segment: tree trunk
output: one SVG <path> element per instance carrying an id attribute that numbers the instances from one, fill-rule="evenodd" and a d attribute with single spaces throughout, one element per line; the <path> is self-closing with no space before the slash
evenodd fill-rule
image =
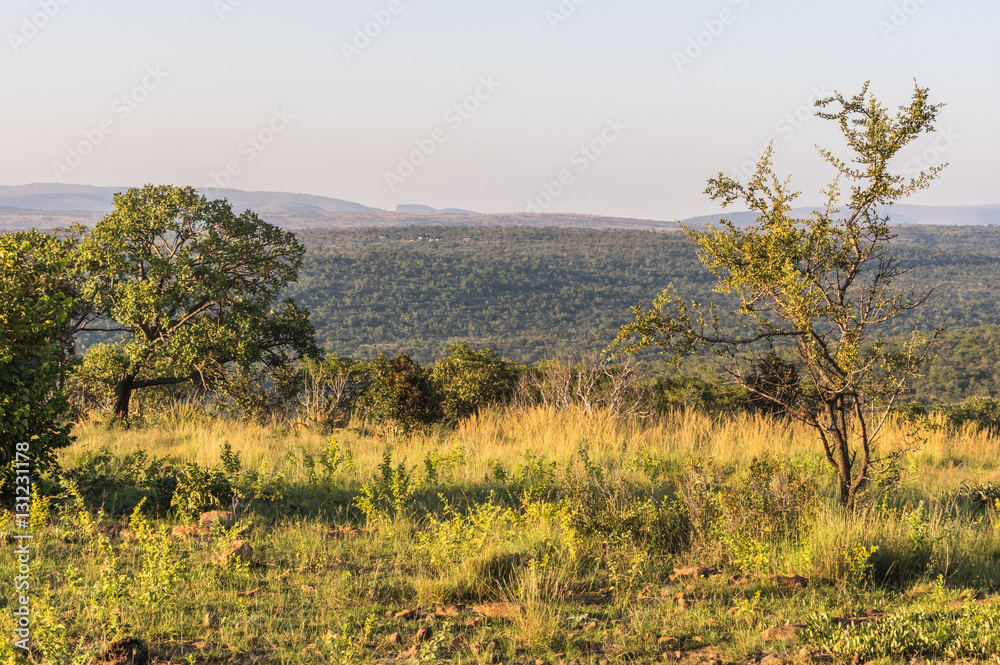
<path id="1" fill-rule="evenodd" d="M 124 373 L 114 388 L 115 399 L 115 403 L 113 412 L 115 420 L 123 424 L 127 427 L 129 423 L 128 419 L 131 395 L 134 388 L 135 375 Z"/>

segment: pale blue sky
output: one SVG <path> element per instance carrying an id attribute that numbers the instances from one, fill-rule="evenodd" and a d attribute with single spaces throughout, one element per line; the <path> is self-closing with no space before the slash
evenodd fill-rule
<path id="1" fill-rule="evenodd" d="M 0 14 L 0 83 L 4 92 L 0 184 L 62 182 L 110 186 L 155 183 L 207 185 L 215 174 L 237 189 L 293 191 L 336 197 L 390 210 L 402 202 L 488 211 L 523 211 L 532 200 L 546 210 L 664 219 L 711 213 L 717 208 L 701 194 L 707 179 L 721 170 L 732 173 L 771 137 L 777 139 L 779 168 L 794 174 L 806 204 L 828 174 L 811 147 L 815 142 L 836 145 L 836 136 L 824 120 L 782 121 L 810 103 L 815 93 L 854 92 L 870 77 L 875 94 L 894 107 L 908 100 L 914 76 L 947 106 L 938 125 L 947 136 L 927 136 L 913 154 L 953 164 L 939 183 L 910 202 L 943 205 L 1000 203 L 995 193 L 997 129 L 1000 4 L 993 0 L 784 0 L 614 0 L 399 0 L 328 2 L 247 0 L 6 0 Z M 372 19 L 372 12 L 387 12 L 393 20 L 349 61 L 342 48 Z M 676 56 L 701 36 L 701 55 L 679 67 Z M 607 150 L 592 159 L 575 152 L 590 141 Z M 470 111 L 447 112 L 479 89 Z M 576 11 L 552 27 L 561 4 Z M 421 140 L 434 154 L 409 157 Z M 400 169 L 400 157 L 418 165 Z"/>

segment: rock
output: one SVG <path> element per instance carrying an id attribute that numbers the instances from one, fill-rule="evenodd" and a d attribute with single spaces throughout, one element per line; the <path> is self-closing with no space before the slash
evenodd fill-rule
<path id="1" fill-rule="evenodd" d="M 784 665 L 785 661 L 781 658 L 772 654 L 765 654 L 760 661 L 760 665 Z"/>
<path id="2" fill-rule="evenodd" d="M 777 586 L 784 589 L 801 590 L 807 588 L 809 581 L 807 578 L 794 574 L 788 574 L 786 575 L 769 575 L 767 579 L 771 581 Z"/>
<path id="3" fill-rule="evenodd" d="M 596 621 L 592 621 L 592 622 L 586 625 L 583 629 L 584 632 L 588 632 L 592 630 L 596 630 L 598 625 Z"/>
<path id="4" fill-rule="evenodd" d="M 418 629 L 416 636 L 416 641 L 419 643 L 423 643 L 429 641 L 433 635 L 433 630 L 431 626 L 423 626 Z"/>
<path id="5" fill-rule="evenodd" d="M 247 541 L 241 540 L 237 540 L 220 553 L 213 554 L 212 558 L 213 562 L 219 565 L 229 565 L 237 561 L 244 563 L 249 563 L 253 556 L 253 548 Z"/>
<path id="6" fill-rule="evenodd" d="M 464 606 L 450 606 L 446 608 L 438 608 L 435 613 L 436 616 L 444 618 L 454 617 L 459 616 L 464 609 Z"/>
<path id="7" fill-rule="evenodd" d="M 662 645 L 670 644 L 677 641 L 677 637 L 667 636 L 663 636 L 657 639 L 657 644 Z"/>
<path id="8" fill-rule="evenodd" d="M 202 624 L 206 627 L 214 628 L 219 626 L 220 622 L 219 618 L 215 615 L 211 613 L 205 613 Z"/>
<path id="9" fill-rule="evenodd" d="M 408 610 L 403 610 L 395 613 L 394 617 L 398 619 L 407 620 L 413 620 L 417 618 L 417 610 L 410 609 Z"/>
<path id="10" fill-rule="evenodd" d="M 693 567 L 685 568 L 675 568 L 670 576 L 671 582 L 675 582 L 680 579 L 690 578 L 691 579 L 696 579 L 715 576 L 720 574 L 718 570 L 714 568 Z"/>
<path id="11" fill-rule="evenodd" d="M 202 529 L 196 525 L 179 525 L 173 527 L 171 531 L 171 537 L 172 539 L 186 542 L 192 540 L 197 540 L 202 538 L 206 535 Z"/>
<path id="12" fill-rule="evenodd" d="M 471 609 L 477 613 L 488 618 L 495 618 L 508 620 L 512 620 L 518 617 L 521 611 L 521 606 L 513 603 L 493 603 L 475 606 Z"/>
<path id="13" fill-rule="evenodd" d="M 205 528 L 210 528 L 214 522 L 218 522 L 222 527 L 227 528 L 231 527 L 235 522 L 235 513 L 224 511 L 210 511 L 202 514 L 199 521 Z"/>
<path id="14" fill-rule="evenodd" d="M 402 641 L 400 634 L 397 632 L 390 634 L 387 638 L 387 643 L 392 644 L 399 645 Z"/>
<path id="15" fill-rule="evenodd" d="M 769 628 L 761 633 L 761 638 L 764 642 L 787 641 L 793 639 L 800 631 L 804 630 L 805 626 L 799 625 L 794 625 L 786 624 L 786 625 Z"/>
<path id="16" fill-rule="evenodd" d="M 133 637 L 129 637 L 111 644 L 94 662 L 104 665 L 148 665 L 150 661 L 148 648 L 143 641 Z"/>
<path id="17" fill-rule="evenodd" d="M 679 609 L 683 611 L 690 609 L 693 605 L 693 600 L 686 595 L 684 591 L 679 593 L 675 594 L 675 601 Z"/>

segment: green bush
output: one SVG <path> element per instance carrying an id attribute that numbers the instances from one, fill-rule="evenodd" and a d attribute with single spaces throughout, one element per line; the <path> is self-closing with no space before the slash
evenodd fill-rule
<path id="1" fill-rule="evenodd" d="M 738 412 L 748 410 L 749 399 L 746 390 L 741 387 L 722 383 L 720 380 L 709 381 L 701 378 L 685 376 L 674 376 L 672 377 L 660 377 L 655 381 L 654 388 L 656 399 L 655 406 L 658 411 L 663 412 L 680 409 L 691 408 L 710 413 Z"/>
<path id="2" fill-rule="evenodd" d="M 431 377 L 431 372 L 418 364 L 405 354 L 400 354 L 391 359 L 381 353 L 378 357 L 364 364 L 371 384 L 358 401 L 359 413 L 376 425 L 388 427 L 398 432 L 406 434 L 417 428 L 439 422 L 443 415 L 441 397 Z"/>
<path id="3" fill-rule="evenodd" d="M 59 387 L 61 343 L 64 335 L 64 324 L 77 301 L 61 290 L 66 261 L 55 256 L 20 236 L 5 233 L 0 238 L 0 495 L 12 494 L 16 462 L 22 462 L 21 469 L 29 469 L 32 477 L 57 468 L 56 451 L 71 444 L 70 426 L 63 421 L 68 412 L 68 402 Z"/>
<path id="4" fill-rule="evenodd" d="M 466 345 L 460 344 L 449 347 L 447 356 L 434 364 L 431 374 L 440 391 L 445 420 L 456 421 L 470 416 L 482 406 L 509 401 L 520 377 L 521 369 L 515 364 L 504 360 L 491 349 L 472 350 Z"/>
<path id="5" fill-rule="evenodd" d="M 958 405 L 944 407 L 940 410 L 946 418 L 947 424 L 951 429 L 957 429 L 968 423 L 973 423 L 983 429 L 988 429 L 995 432 L 1000 430 L 1000 399 L 979 397 L 971 397 L 964 400 Z"/>

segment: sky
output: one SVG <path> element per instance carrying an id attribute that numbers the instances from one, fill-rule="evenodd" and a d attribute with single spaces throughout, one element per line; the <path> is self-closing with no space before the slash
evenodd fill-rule
<path id="1" fill-rule="evenodd" d="M 777 170 L 790 176 L 803 204 L 817 203 L 832 171 L 816 154 L 815 144 L 837 149 L 843 144 L 833 123 L 814 117 L 813 100 L 836 92 L 852 96 L 870 79 L 872 93 L 891 108 L 908 103 L 915 82 L 931 90 L 931 101 L 946 102 L 935 134 L 924 135 L 896 164 L 903 171 L 949 162 L 941 179 L 906 202 L 933 205 L 997 205 L 995 152 L 1000 145 L 1000 126 L 993 117 L 1000 104 L 1000 4 L 993 0 L 711 0 L 696 2 L 665 0 L 144 0 L 5 0 L 0 11 L 0 83 L 2 87 L 0 185 L 46 182 L 132 187 L 148 183 L 307 193 L 339 198 L 387 210 L 406 202 L 487 212 L 545 211 L 670 220 L 719 211 L 703 192 L 708 179 L 721 172 L 743 178 L 763 147 L 775 140 Z"/>

